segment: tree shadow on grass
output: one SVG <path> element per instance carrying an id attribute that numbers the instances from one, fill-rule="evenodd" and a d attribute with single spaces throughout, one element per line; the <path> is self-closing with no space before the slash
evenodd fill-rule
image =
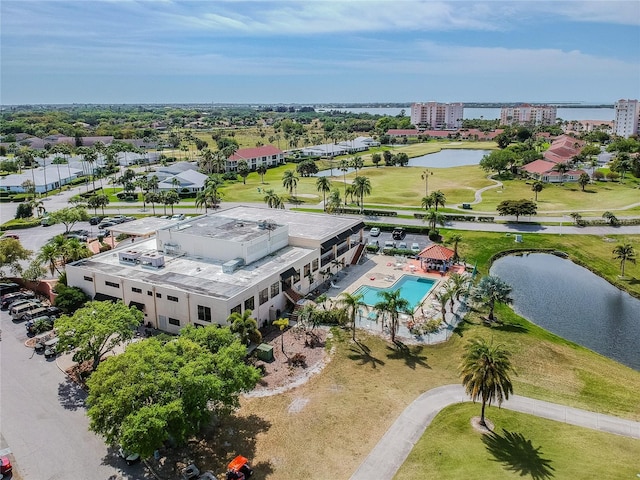
<path id="1" fill-rule="evenodd" d="M 87 395 L 85 391 L 77 384 L 70 379 L 66 379 L 65 381 L 60 383 L 58 387 L 58 399 L 61 406 L 67 410 L 71 410 L 74 411 L 85 407 L 85 402 Z"/>
<path id="2" fill-rule="evenodd" d="M 525 476 L 530 475 L 533 480 L 543 480 L 552 478 L 554 469 L 551 465 L 551 460 L 543 458 L 540 451 L 541 447 L 533 447 L 531 440 L 525 438 L 522 434 L 508 431 L 503 428 L 503 435 L 492 432 L 483 436 L 482 440 L 490 454 L 494 457 L 494 461 L 501 463 L 510 471 L 517 473 L 521 476 Z"/>
<path id="3" fill-rule="evenodd" d="M 516 333 L 526 333 L 530 330 L 527 327 L 516 323 L 504 323 L 498 322 L 491 325 L 491 329 L 502 331 Z"/>
<path id="4" fill-rule="evenodd" d="M 410 347 L 398 340 L 394 340 L 395 348 L 387 345 L 387 349 L 391 352 L 387 352 L 387 358 L 394 360 L 403 360 L 408 367 L 415 370 L 418 365 L 426 368 L 432 368 L 428 365 L 427 356 L 422 354 L 424 347 L 421 345 Z"/>
<path id="5" fill-rule="evenodd" d="M 355 345 L 349 347 L 351 353 L 347 355 L 350 360 L 358 361 L 360 365 L 370 364 L 373 369 L 377 368 L 377 366 L 384 366 L 385 362 L 376 358 L 371 355 L 371 351 L 369 347 L 362 343 L 356 340 Z"/>

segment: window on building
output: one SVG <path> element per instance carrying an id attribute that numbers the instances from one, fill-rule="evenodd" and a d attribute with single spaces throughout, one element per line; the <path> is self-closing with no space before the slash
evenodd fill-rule
<path id="1" fill-rule="evenodd" d="M 270 290 L 271 288 L 271 298 L 273 298 L 279 294 L 280 290 L 280 286 L 279 282 L 275 282 L 275 283 L 271 285 Z"/>
<path id="2" fill-rule="evenodd" d="M 105 281 L 105 285 L 115 288 L 119 288 L 121 286 L 117 283 L 108 281 Z"/>
<path id="3" fill-rule="evenodd" d="M 255 306 L 255 299 L 253 296 L 245 300 L 244 305 L 244 309 L 247 310 L 254 310 Z"/>
<path id="4" fill-rule="evenodd" d="M 293 282 L 294 284 L 299 282 L 300 280 L 300 270 L 296 270 L 294 275 L 293 276 Z"/>
<path id="5" fill-rule="evenodd" d="M 207 306 L 198 305 L 197 307 L 198 311 L 198 320 L 209 322 L 213 321 L 212 320 L 211 312 L 211 308 Z"/>
<path id="6" fill-rule="evenodd" d="M 233 307 L 230 311 L 231 314 L 236 313 L 241 314 L 241 306 L 239 303 L 237 306 Z"/>
<path id="7" fill-rule="evenodd" d="M 178 297 L 173 296 L 169 295 L 167 296 L 167 300 L 175 302 L 178 302 L 179 301 Z"/>
<path id="8" fill-rule="evenodd" d="M 131 288 L 132 292 L 137 293 L 142 293 L 142 289 L 134 287 Z"/>
<path id="9" fill-rule="evenodd" d="M 153 292 L 151 291 L 147 291 L 147 295 L 149 296 L 153 296 Z"/>
<path id="10" fill-rule="evenodd" d="M 308 264 L 304 266 L 304 277 L 308 277 L 309 276 L 311 271 L 310 268 L 310 264 Z"/>
<path id="11" fill-rule="evenodd" d="M 259 304 L 261 305 L 267 302 L 269 298 L 268 294 L 269 292 L 267 288 L 265 288 L 259 292 Z"/>
<path id="12" fill-rule="evenodd" d="M 168 320 L 169 324 L 176 326 L 180 326 L 180 321 L 177 319 L 170 317 L 168 317 Z"/>
<path id="13" fill-rule="evenodd" d="M 85 281 L 93 282 L 93 278 L 90 276 L 85 276 L 83 277 Z"/>
<path id="14" fill-rule="evenodd" d="M 319 261 L 318 259 L 314 259 L 312 262 L 312 271 L 314 272 L 318 270 L 319 268 Z"/>
<path id="15" fill-rule="evenodd" d="M 162 294 L 160 293 L 156 293 L 156 297 L 158 298 L 162 298 Z"/>

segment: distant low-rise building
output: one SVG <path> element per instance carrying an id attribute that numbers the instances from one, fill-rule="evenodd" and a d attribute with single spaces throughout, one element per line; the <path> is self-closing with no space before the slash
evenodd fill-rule
<path id="1" fill-rule="evenodd" d="M 557 106 L 548 105 L 539 105 L 523 104 L 518 106 L 502 107 L 501 112 L 500 121 L 501 125 L 551 125 L 556 123 Z"/>
<path id="2" fill-rule="evenodd" d="M 237 172 L 237 165 L 239 161 L 243 160 L 247 162 L 250 170 L 255 171 L 261 165 L 268 167 L 272 167 L 280 165 L 285 162 L 284 156 L 284 152 L 272 145 L 266 145 L 258 147 L 238 149 L 234 154 L 227 159 L 226 164 L 226 172 Z"/>

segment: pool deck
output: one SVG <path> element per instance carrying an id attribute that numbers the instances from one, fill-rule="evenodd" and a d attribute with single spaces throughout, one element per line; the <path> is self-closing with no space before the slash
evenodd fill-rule
<path id="1" fill-rule="evenodd" d="M 463 273 L 466 269 L 461 265 L 457 265 L 444 275 L 437 271 L 425 271 L 421 269 L 420 260 L 386 255 L 368 255 L 363 264 L 350 266 L 340 274 L 340 278 L 332 280 L 335 287 L 330 288 L 327 294 L 334 302 L 342 292 L 353 293 L 363 285 L 381 288 L 387 288 L 391 286 L 403 275 L 413 275 L 424 278 L 428 278 L 437 281 L 424 300 L 421 307 L 416 308 L 413 315 L 417 319 L 441 318 L 440 307 L 433 304 L 435 294 L 444 288 L 451 272 Z M 456 302 L 453 313 L 449 312 L 449 305 L 445 317 L 447 323 L 435 333 L 417 336 L 410 332 L 407 323 L 411 318 L 406 315 L 401 315 L 401 321 L 396 337 L 406 343 L 419 344 L 429 344 L 438 343 L 448 340 L 456 326 L 463 316 L 466 306 L 463 302 Z M 382 332 L 381 323 L 371 315 L 371 309 L 364 307 L 360 311 L 357 321 L 357 327 L 369 331 L 373 334 L 388 336 L 388 332 Z"/>

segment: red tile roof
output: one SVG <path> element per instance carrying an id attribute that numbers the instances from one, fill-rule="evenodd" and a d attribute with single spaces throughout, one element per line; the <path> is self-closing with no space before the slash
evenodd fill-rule
<path id="1" fill-rule="evenodd" d="M 423 259 L 432 259 L 445 261 L 451 259 L 454 255 L 454 251 L 450 249 L 437 244 L 434 244 L 428 247 L 427 247 L 420 252 L 418 256 Z"/>
<path id="2" fill-rule="evenodd" d="M 419 134 L 418 130 L 414 129 L 390 129 L 387 131 L 387 135 L 398 136 L 416 136 Z"/>
<path id="3" fill-rule="evenodd" d="M 542 174 L 551 171 L 555 167 L 556 163 L 550 161 L 544 160 L 539 159 L 532 162 L 523 166 L 521 169 L 529 173 L 538 174 Z"/>
<path id="4" fill-rule="evenodd" d="M 263 145 L 265 146 L 250 148 L 246 148 L 237 150 L 228 160 L 233 161 L 245 160 L 249 159 L 275 155 L 281 154 L 284 152 L 272 145 Z"/>

